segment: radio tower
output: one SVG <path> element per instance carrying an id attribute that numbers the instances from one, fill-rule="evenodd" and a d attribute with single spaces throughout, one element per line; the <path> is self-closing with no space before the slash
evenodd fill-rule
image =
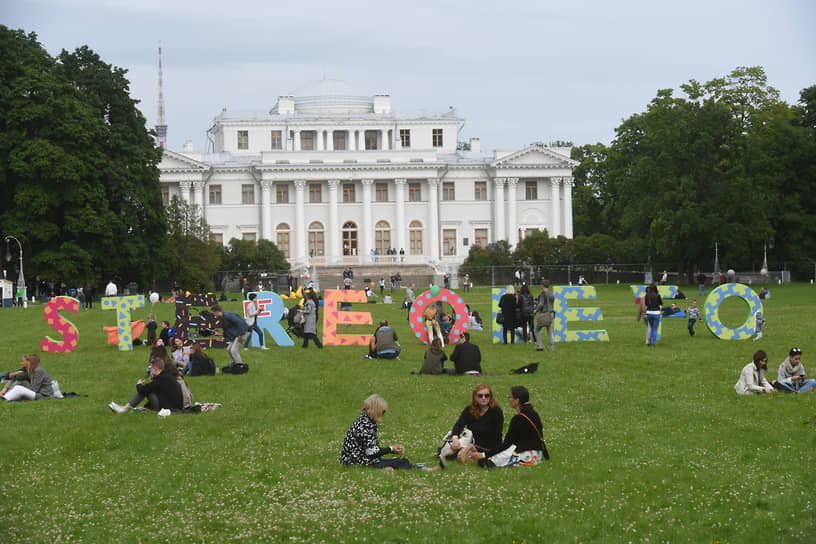
<path id="1" fill-rule="evenodd" d="M 159 41 L 158 48 L 158 120 L 155 129 L 157 136 L 157 140 L 160 147 L 164 148 L 167 134 L 167 127 L 165 119 L 165 108 L 163 94 L 162 58 L 162 50 L 161 41 Z"/>

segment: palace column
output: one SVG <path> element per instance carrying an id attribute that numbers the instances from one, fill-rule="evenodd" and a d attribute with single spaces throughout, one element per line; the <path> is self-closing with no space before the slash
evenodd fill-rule
<path id="1" fill-rule="evenodd" d="M 407 227 L 405 220 L 405 193 L 407 186 L 407 179 L 404 178 L 394 179 L 395 187 L 396 220 L 395 218 L 396 244 L 395 249 L 399 250 L 405 248 Z"/>
<path id="2" fill-rule="evenodd" d="M 340 183 L 340 179 L 328 179 L 329 193 L 329 209 L 327 235 L 327 246 L 326 256 L 327 264 L 336 264 L 340 259 L 340 243 L 338 239 L 339 230 L 338 219 L 338 188 Z"/>
<path id="3" fill-rule="evenodd" d="M 372 191 L 373 179 L 362 179 L 363 199 L 362 201 L 363 215 L 359 241 L 360 245 L 360 253 L 364 259 L 369 259 L 372 247 L 372 232 L 373 228 L 372 223 L 371 213 Z"/>
<path id="4" fill-rule="evenodd" d="M 573 236 L 573 229 L 572 198 L 573 177 L 565 177 L 563 180 L 564 197 L 563 202 L 564 232 L 564 236 L 571 239 Z"/>
<path id="5" fill-rule="evenodd" d="M 323 151 L 324 149 L 323 143 L 324 133 L 324 129 L 320 128 L 314 131 L 316 141 L 314 145 L 314 150 L 319 151 Z"/>
<path id="6" fill-rule="evenodd" d="M 326 150 L 329 151 L 334 151 L 334 144 L 333 137 L 334 131 L 333 129 L 329 129 L 328 131 L 327 129 L 327 135 Z"/>
<path id="7" fill-rule="evenodd" d="M 301 144 L 300 139 L 300 130 L 296 128 L 293 132 L 293 151 L 299 151 L 301 150 L 300 145 Z"/>
<path id="8" fill-rule="evenodd" d="M 189 181 L 180 181 L 179 185 L 181 193 L 181 197 L 186 203 L 190 204 L 191 194 L 191 187 L 192 183 Z"/>
<path id="9" fill-rule="evenodd" d="M 295 202 L 296 206 L 295 213 L 295 223 L 292 229 L 294 236 L 294 251 L 292 252 L 296 265 L 301 265 L 306 263 L 306 246 L 305 235 L 306 231 L 305 220 L 305 196 L 306 180 L 295 180 Z"/>
<path id="10" fill-rule="evenodd" d="M 560 210 L 561 212 L 560 193 L 559 191 L 561 178 L 557 177 L 551 177 L 550 179 L 552 188 L 551 195 L 552 203 L 551 207 L 552 215 L 552 230 L 550 233 L 550 237 L 556 237 L 561 234 L 561 217 Z"/>
<path id="11" fill-rule="evenodd" d="M 517 229 L 517 190 L 518 178 L 507 178 L 508 222 L 507 231 L 508 241 L 512 247 L 517 246 L 519 239 Z"/>
<path id="12" fill-rule="evenodd" d="M 200 206 L 201 217 L 205 217 L 206 199 L 205 185 L 206 185 L 204 181 L 193 182 L 196 187 L 197 187 L 199 200 L 198 202 L 199 208 Z"/>
<path id="13" fill-rule="evenodd" d="M 438 207 L 438 196 L 439 178 L 428 178 L 429 193 L 428 206 L 428 211 L 429 223 L 428 227 L 429 241 L 429 247 L 426 255 L 434 262 L 438 262 L 440 257 L 439 244 L 439 239 L 440 229 Z"/>
<path id="14" fill-rule="evenodd" d="M 273 182 L 270 180 L 261 180 L 262 202 L 261 201 L 262 228 L 262 237 L 267 240 L 274 241 L 273 234 L 274 231 L 272 223 L 272 192 Z"/>
<path id="15" fill-rule="evenodd" d="M 494 242 L 506 239 L 505 230 L 504 196 L 504 190 L 505 178 L 497 178 L 494 179 L 495 188 L 494 203 Z"/>

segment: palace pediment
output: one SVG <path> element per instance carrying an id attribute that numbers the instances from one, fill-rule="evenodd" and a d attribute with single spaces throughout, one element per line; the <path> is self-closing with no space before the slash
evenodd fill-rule
<path id="1" fill-rule="evenodd" d="M 163 153 L 162 159 L 158 166 L 161 171 L 169 172 L 172 171 L 184 171 L 203 172 L 209 170 L 210 167 L 206 164 L 171 150 L 165 149 Z"/>
<path id="2" fill-rule="evenodd" d="M 566 168 L 571 170 L 579 165 L 579 163 L 565 155 L 543 146 L 533 145 L 523 149 L 500 157 L 494 160 L 490 165 L 496 168 L 528 168 L 532 167 L 543 168 Z"/>

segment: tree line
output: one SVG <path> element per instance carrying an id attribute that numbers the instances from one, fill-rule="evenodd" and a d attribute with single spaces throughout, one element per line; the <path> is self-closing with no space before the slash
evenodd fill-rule
<path id="1" fill-rule="evenodd" d="M 572 157 L 581 163 L 574 172 L 574 239 L 550 238 L 545 230 L 525 237 L 513 248 L 505 241 L 471 249 L 465 266 L 510 265 L 551 265 L 577 263 L 672 263 L 672 269 L 688 276 L 711 269 L 715 243 L 723 265 L 754 269 L 766 246 L 770 268 L 790 267 L 795 277 L 807 278 L 816 260 L 816 85 L 802 90 L 798 104 L 789 105 L 780 100 L 761 67 L 743 67 L 705 83 L 692 80 L 675 90 L 661 89 L 644 110 L 621 122 L 610 145 L 600 143 L 573 147 Z M 0 215 L 0 233 L 17 237 L 23 244 L 27 276 L 72 284 L 99 283 L 112 278 L 147 285 L 174 280 L 186 285 L 208 284 L 216 271 L 289 270 L 288 262 L 273 242 L 232 240 L 224 247 L 211 240 L 209 228 L 196 207 L 175 198 L 166 209 L 162 202 L 158 165 L 163 154 L 130 92 L 127 70 L 107 64 L 86 46 L 51 57 L 33 34 L 0 26 Z M 15 278 L 17 263 L 13 258 L 6 268 Z"/>

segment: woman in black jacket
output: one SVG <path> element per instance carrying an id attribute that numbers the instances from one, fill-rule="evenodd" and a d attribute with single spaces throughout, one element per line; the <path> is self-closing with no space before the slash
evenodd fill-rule
<path id="1" fill-rule="evenodd" d="M 503 339 L 503 343 L 507 344 L 508 331 L 510 334 L 511 344 L 515 344 L 515 330 L 517 326 L 517 311 L 518 306 L 513 285 L 508 285 L 503 296 L 499 299 L 499 308 L 504 320 L 502 333 Z"/>
<path id="2" fill-rule="evenodd" d="M 509 398 L 510 405 L 518 412 L 511 420 L 503 443 L 495 449 L 482 454 L 482 458 L 478 462 L 483 468 L 502 467 L 518 465 L 529 466 L 539 464 L 543 458 L 549 460 L 549 455 L 542 434 L 542 423 L 539 416 L 530 403 L 528 390 L 522 386 L 512 386 Z"/>
<path id="3" fill-rule="evenodd" d="M 136 386 L 137 392 L 125 405 L 119 405 L 113 402 L 109 403 L 109 408 L 116 413 L 125 413 L 137 406 L 147 398 L 149 402 L 147 406 L 150 410 L 157 411 L 164 409 L 179 412 L 183 410 L 184 406 L 181 388 L 171 368 L 173 362 L 166 357 L 157 357 L 151 360 L 150 381 L 139 379 Z"/>

